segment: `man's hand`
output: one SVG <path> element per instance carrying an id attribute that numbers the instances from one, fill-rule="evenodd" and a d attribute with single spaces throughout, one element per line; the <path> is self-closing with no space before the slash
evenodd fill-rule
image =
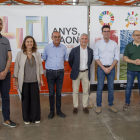
<path id="1" fill-rule="evenodd" d="M 9 50 L 7 54 L 8 56 L 6 66 L 4 71 L 0 72 L 0 80 L 4 80 L 7 74 L 11 64 L 12 58 L 11 50 L 10 52 Z"/>
<path id="2" fill-rule="evenodd" d="M 140 65 L 140 59 L 136 59 L 135 61 L 134 59 L 134 64 L 136 65 Z"/>
<path id="3" fill-rule="evenodd" d="M 103 69 L 106 74 L 109 74 L 111 71 L 110 67 L 108 68 L 103 67 L 105 68 Z"/>
<path id="4" fill-rule="evenodd" d="M 0 73 L 0 80 L 4 80 L 7 74 L 7 71 L 5 70 L 1 72 Z"/>

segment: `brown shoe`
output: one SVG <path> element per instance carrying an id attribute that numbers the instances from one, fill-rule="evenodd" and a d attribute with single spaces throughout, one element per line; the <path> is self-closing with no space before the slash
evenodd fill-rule
<path id="1" fill-rule="evenodd" d="M 78 108 L 74 108 L 73 110 L 73 114 L 77 114 L 78 112 Z"/>
<path id="2" fill-rule="evenodd" d="M 89 111 L 86 106 L 84 109 L 83 107 L 83 111 L 85 114 L 89 114 Z"/>
<path id="3" fill-rule="evenodd" d="M 100 106 L 96 108 L 96 113 L 99 113 L 97 114 L 101 113 L 101 107 Z"/>
<path id="4" fill-rule="evenodd" d="M 116 113 L 119 111 L 113 106 L 108 106 L 108 109 L 113 112 Z"/>

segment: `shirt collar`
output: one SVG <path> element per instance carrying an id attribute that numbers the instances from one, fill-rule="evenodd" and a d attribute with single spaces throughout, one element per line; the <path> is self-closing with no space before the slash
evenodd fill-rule
<path id="1" fill-rule="evenodd" d="M 106 43 L 106 42 L 103 38 L 104 43 Z M 110 42 L 110 38 L 108 42 L 109 43 Z"/>
<path id="2" fill-rule="evenodd" d="M 56 47 L 53 43 L 52 41 L 52 46 L 55 47 Z M 58 47 L 61 47 L 61 43 L 60 43 Z"/>
<path id="3" fill-rule="evenodd" d="M 0 34 L 0 38 L 2 38 L 1 32 Z"/>
<path id="4" fill-rule="evenodd" d="M 81 46 L 79 47 L 84 50 Z M 87 49 L 87 45 L 86 48 L 84 49 Z"/>
<path id="5" fill-rule="evenodd" d="M 133 41 L 133 45 L 137 45 L 134 43 Z M 140 45 L 140 44 L 139 43 L 139 45 Z"/>

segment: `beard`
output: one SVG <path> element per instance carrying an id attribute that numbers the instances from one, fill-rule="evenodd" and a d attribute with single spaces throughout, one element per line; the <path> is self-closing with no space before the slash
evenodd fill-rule
<path id="1" fill-rule="evenodd" d="M 0 33 L 2 30 L 2 28 L 0 28 Z"/>

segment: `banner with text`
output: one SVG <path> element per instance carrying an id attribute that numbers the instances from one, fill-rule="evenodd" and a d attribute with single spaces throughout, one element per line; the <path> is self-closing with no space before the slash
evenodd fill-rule
<path id="1" fill-rule="evenodd" d="M 3 25 L 2 35 L 8 38 L 10 42 L 12 50 L 13 59 L 12 60 L 12 64 L 10 69 L 11 71 L 11 75 L 13 74 L 14 66 L 15 59 L 17 54 L 21 49 L 22 42 L 24 38 L 26 35 L 30 35 L 34 37 L 37 43 L 38 49 L 39 52 L 42 53 L 44 48 L 47 44 L 52 42 L 51 36 L 53 31 L 59 31 L 61 35 L 61 43 L 65 45 L 66 45 L 67 49 L 68 55 L 72 48 L 78 46 L 79 44 L 79 39 L 81 34 L 83 33 L 87 33 L 87 7 L 83 6 L 1 6 L 0 11 L 0 18 L 2 18 L 4 27 Z M 70 68 L 67 62 L 65 65 L 65 73 L 62 92 L 72 92 L 72 82 L 70 78 Z M 11 82 L 11 94 L 16 94 L 17 92 L 16 88 L 14 85 L 14 80 L 12 77 Z M 45 85 L 41 88 L 41 93 L 48 93 L 48 90 L 46 78 L 44 78 Z M 44 62 L 43 65 L 44 67 Z"/>

